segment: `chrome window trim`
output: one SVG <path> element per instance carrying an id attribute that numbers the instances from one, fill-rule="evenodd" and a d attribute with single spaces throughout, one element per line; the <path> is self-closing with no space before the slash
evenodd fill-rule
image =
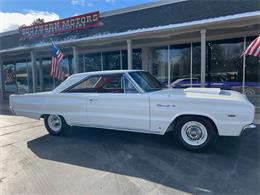
<path id="1" fill-rule="evenodd" d="M 89 75 L 77 82 L 68 87 L 59 93 L 66 93 L 71 89 L 76 86 L 85 81 L 91 77 L 99 76 L 103 77 L 101 76 L 112 75 L 122 75 L 123 77 L 125 76 L 128 81 L 132 84 L 139 94 L 143 94 L 144 92 L 139 86 L 132 78 L 127 72 L 123 72 L 125 73 L 117 73 L 101 74 L 93 75 Z M 126 93 L 125 92 L 125 85 L 124 87 L 124 94 L 128 94 Z"/>
<path id="2" fill-rule="evenodd" d="M 135 94 L 139 94 L 143 92 L 140 92 L 139 88 L 137 87 L 133 81 L 133 80 L 130 75 L 126 74 L 128 73 L 123 73 L 123 77 L 124 81 L 123 79 L 124 83 L 123 81 L 124 87 L 124 93 L 126 93 L 125 84 L 125 79 L 129 80 L 127 81 L 130 82 L 138 93 L 132 93 Z"/>
<path id="3" fill-rule="evenodd" d="M 137 90 L 139 93 L 144 94 L 145 92 L 135 81 L 129 74 L 127 71 L 126 73 L 123 74 L 127 74 L 126 75 L 129 80 Z"/>

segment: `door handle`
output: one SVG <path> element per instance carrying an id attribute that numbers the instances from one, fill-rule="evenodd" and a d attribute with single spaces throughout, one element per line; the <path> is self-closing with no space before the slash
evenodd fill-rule
<path id="1" fill-rule="evenodd" d="M 89 101 L 91 102 L 98 101 L 98 99 L 94 98 L 90 98 Z"/>

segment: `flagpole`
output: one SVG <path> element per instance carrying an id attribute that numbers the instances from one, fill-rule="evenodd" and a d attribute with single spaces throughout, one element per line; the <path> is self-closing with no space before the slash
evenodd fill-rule
<path id="1" fill-rule="evenodd" d="M 242 92 L 244 95 L 245 87 L 245 62 L 246 56 L 245 52 L 243 54 L 243 75 L 242 88 Z M 246 37 L 244 37 L 244 51 L 245 51 L 246 47 Z"/>

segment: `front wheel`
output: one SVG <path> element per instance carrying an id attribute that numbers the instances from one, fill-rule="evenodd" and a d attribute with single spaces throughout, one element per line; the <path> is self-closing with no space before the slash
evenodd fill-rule
<path id="1" fill-rule="evenodd" d="M 180 119 L 177 122 L 175 129 L 177 132 L 177 136 L 180 143 L 187 149 L 193 151 L 202 151 L 208 148 L 210 144 L 215 141 L 216 135 L 217 135 L 216 130 L 213 124 L 207 119 L 203 117 L 195 116 L 188 116 Z"/>
<path id="2" fill-rule="evenodd" d="M 44 119 L 44 123 L 46 128 L 51 135 L 61 135 L 65 130 L 66 128 L 67 130 L 68 126 L 66 122 L 62 116 L 56 115 L 45 115 Z"/>

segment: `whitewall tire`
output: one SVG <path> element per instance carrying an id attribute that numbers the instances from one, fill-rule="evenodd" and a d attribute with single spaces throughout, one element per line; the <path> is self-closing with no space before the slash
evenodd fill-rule
<path id="1" fill-rule="evenodd" d="M 195 116 L 187 116 L 180 118 L 177 122 L 175 128 L 177 135 L 178 140 L 181 144 L 184 147 L 189 150 L 196 151 L 202 151 L 206 149 L 214 142 L 217 135 L 215 127 L 209 119 L 203 117 Z"/>
<path id="2" fill-rule="evenodd" d="M 54 135 L 58 135 L 62 134 L 65 130 L 66 128 L 67 130 L 68 126 L 66 122 L 62 116 L 56 115 L 45 115 L 44 118 L 44 123 L 46 128 L 50 134 Z"/>

